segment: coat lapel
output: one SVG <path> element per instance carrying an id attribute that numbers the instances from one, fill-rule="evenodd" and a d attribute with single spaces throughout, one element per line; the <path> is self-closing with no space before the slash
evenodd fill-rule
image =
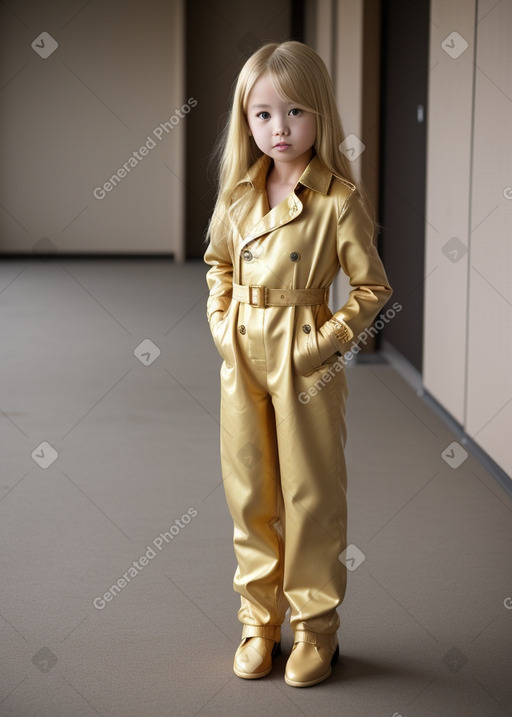
<path id="1" fill-rule="evenodd" d="M 250 184 L 251 202 L 251 208 L 245 216 L 241 225 L 237 227 L 239 236 L 235 238 L 236 249 L 239 254 L 247 244 L 256 239 L 283 226 L 299 216 L 303 208 L 302 203 L 294 192 L 269 211 L 266 189 L 266 177 L 271 161 L 268 156 L 262 155 L 254 164 L 239 185 Z"/>

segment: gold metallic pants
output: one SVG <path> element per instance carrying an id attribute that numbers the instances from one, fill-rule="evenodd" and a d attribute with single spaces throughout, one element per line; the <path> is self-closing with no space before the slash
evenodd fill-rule
<path id="1" fill-rule="evenodd" d="M 305 629 L 320 633 L 334 633 L 340 626 L 336 608 L 344 598 L 347 572 L 338 557 L 346 546 L 346 470 L 344 452 L 346 433 L 344 413 L 347 390 L 345 370 L 335 370 L 336 355 L 310 376 L 304 377 L 293 371 L 289 352 L 274 344 L 270 350 L 265 350 L 265 341 L 249 344 L 245 340 L 251 329 L 240 323 L 235 341 L 233 360 L 223 363 L 221 370 L 221 461 L 226 498 L 234 524 L 234 548 L 238 564 L 234 579 L 234 588 L 241 596 L 240 621 L 246 625 L 277 627 L 283 623 L 287 607 L 291 608 L 290 623 L 293 630 Z M 241 320 L 252 320 L 249 314 L 263 310 L 245 306 L 241 310 Z"/>

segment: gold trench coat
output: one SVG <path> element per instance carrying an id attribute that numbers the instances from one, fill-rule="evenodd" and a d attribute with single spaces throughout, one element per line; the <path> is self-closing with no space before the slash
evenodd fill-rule
<path id="1" fill-rule="evenodd" d="M 234 546 L 238 564 L 233 586 L 241 595 L 240 621 L 275 637 L 289 605 L 291 628 L 333 634 L 340 624 L 336 609 L 345 595 L 346 571 L 338 557 L 346 545 L 346 471 L 344 458 L 346 379 L 339 363 L 326 377 L 325 370 L 337 361 L 336 350 L 345 351 L 350 341 L 367 328 L 393 293 L 373 241 L 373 225 L 353 184 L 331 173 L 315 154 L 289 196 L 270 210 L 266 192 L 266 177 L 272 160 L 263 154 L 237 186 L 222 230 L 212 237 L 203 259 L 211 266 L 206 276 L 209 292 L 206 311 L 215 344 L 223 360 L 221 371 L 221 462 L 227 501 L 234 524 Z M 256 306 L 231 298 L 233 283 L 277 289 L 328 289 L 341 267 L 348 276 L 352 287 L 346 304 L 332 315 L 326 300 L 318 305 Z M 324 388 L 312 395 L 310 389 L 325 375 Z"/>

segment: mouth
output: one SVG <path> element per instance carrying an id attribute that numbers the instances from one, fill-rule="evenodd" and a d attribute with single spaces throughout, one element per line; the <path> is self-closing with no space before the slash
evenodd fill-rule
<path id="1" fill-rule="evenodd" d="M 286 149 L 290 147 L 291 147 L 291 145 L 287 143 L 283 142 L 280 142 L 275 145 L 274 146 L 275 149 Z"/>

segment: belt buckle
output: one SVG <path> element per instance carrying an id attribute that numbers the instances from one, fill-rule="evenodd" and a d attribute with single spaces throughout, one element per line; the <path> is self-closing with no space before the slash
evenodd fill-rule
<path id="1" fill-rule="evenodd" d="M 252 307 L 259 308 L 265 308 L 265 287 L 260 285 L 249 285 L 249 303 Z M 258 297 L 255 299 L 255 295 Z"/>

